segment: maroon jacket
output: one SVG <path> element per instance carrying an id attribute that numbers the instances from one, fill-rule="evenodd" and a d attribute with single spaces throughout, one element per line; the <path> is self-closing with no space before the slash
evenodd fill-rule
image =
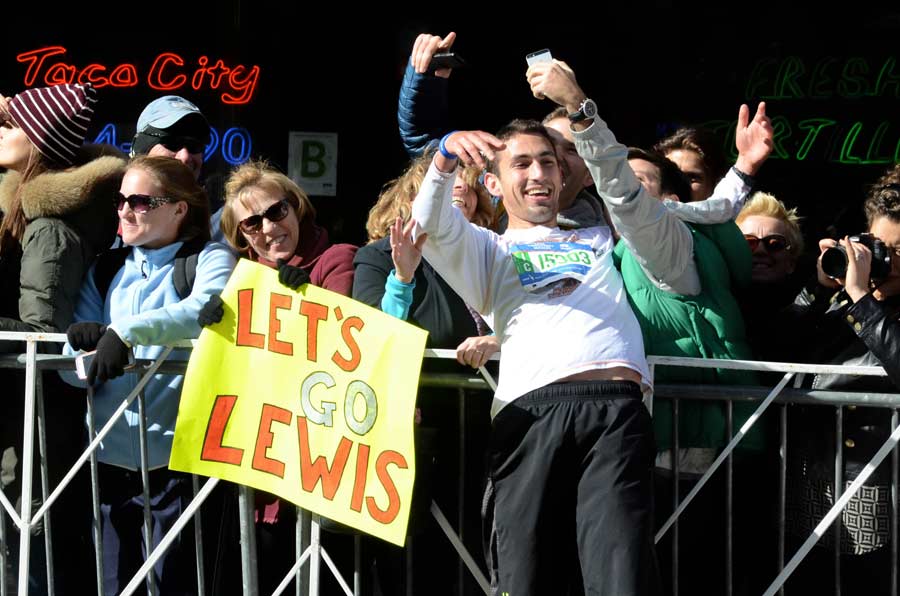
<path id="1" fill-rule="evenodd" d="M 313 222 L 308 221 L 300 225 L 300 242 L 294 255 L 287 264 L 302 268 L 310 274 L 310 284 L 350 297 L 353 283 L 353 260 L 358 247 L 348 244 L 330 245 L 327 231 Z M 276 268 L 276 263 L 257 255 L 251 251 L 250 255 L 251 259 L 272 268 Z"/>

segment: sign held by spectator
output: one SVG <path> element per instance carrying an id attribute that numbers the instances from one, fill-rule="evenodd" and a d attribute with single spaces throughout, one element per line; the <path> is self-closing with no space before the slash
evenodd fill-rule
<path id="1" fill-rule="evenodd" d="M 427 332 L 343 296 L 308 284 L 295 292 L 279 284 L 275 270 L 241 259 L 222 295 L 227 310 L 221 322 L 203 330 L 189 362 L 178 414 L 170 464 L 172 469 L 221 478 L 270 492 L 301 507 L 401 546 L 405 540 L 414 476 L 413 424 L 416 391 Z"/>

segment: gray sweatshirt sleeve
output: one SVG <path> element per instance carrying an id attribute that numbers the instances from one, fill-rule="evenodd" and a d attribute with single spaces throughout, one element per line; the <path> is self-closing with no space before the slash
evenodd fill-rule
<path id="1" fill-rule="evenodd" d="M 687 295 L 696 295 L 702 290 L 693 257 L 693 240 L 689 228 L 664 206 L 662 202 L 648 194 L 634 174 L 627 161 L 627 148 L 618 142 L 603 120 L 596 116 L 593 123 L 584 131 L 574 131 L 575 144 L 579 154 L 585 162 L 594 180 L 599 194 L 608 207 L 612 222 L 649 278 L 664 290 Z"/>
<path id="2" fill-rule="evenodd" d="M 664 206 L 671 211 L 681 220 L 694 223 L 705 224 L 715 224 L 724 223 L 735 219 L 743 207 L 750 192 L 750 187 L 731 168 L 716 186 L 711 196 L 706 200 L 687 203 L 683 203 L 668 200 L 664 201 Z"/>
<path id="3" fill-rule="evenodd" d="M 494 266 L 501 257 L 498 252 L 496 235 L 467 221 L 460 210 L 451 206 L 453 184 L 458 170 L 450 173 L 439 172 L 432 162 L 426 174 L 412 208 L 412 217 L 418 224 L 414 232 L 415 237 L 422 233 L 427 233 L 428 237 L 423 247 L 423 256 L 465 302 L 480 313 L 489 313 L 492 308 L 490 290 Z"/>

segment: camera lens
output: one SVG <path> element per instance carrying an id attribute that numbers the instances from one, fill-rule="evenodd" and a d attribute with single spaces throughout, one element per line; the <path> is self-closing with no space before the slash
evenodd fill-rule
<path id="1" fill-rule="evenodd" d="M 831 278 L 844 278 L 846 275 L 848 262 L 846 252 L 842 245 L 827 249 L 823 254 L 821 260 L 822 271 Z"/>

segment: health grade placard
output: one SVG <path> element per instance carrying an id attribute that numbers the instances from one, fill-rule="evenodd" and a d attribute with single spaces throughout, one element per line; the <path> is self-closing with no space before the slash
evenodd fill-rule
<path id="1" fill-rule="evenodd" d="M 276 271 L 242 258 L 222 294 L 226 312 L 221 322 L 202 331 L 187 368 L 170 459 L 171 469 L 229 480 L 274 494 L 304 508 L 401 546 L 405 541 L 415 469 L 413 433 L 415 400 L 427 332 L 339 294 L 307 284 L 295 292 L 278 283 Z"/>

